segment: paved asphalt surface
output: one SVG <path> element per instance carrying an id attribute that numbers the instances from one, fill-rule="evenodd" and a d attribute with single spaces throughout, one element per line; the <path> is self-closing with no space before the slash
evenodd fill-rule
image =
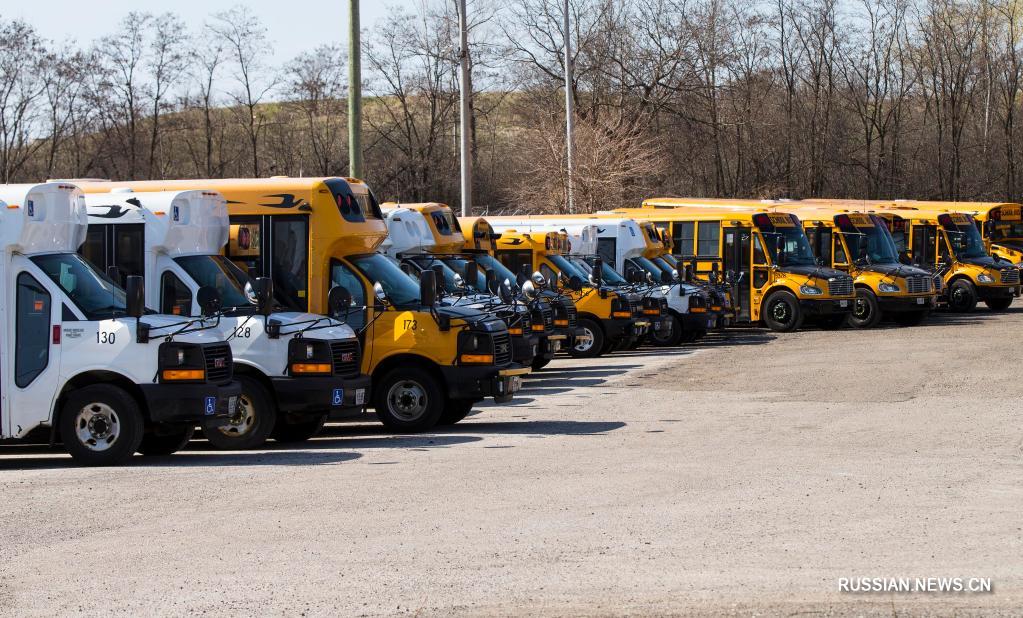
<path id="1" fill-rule="evenodd" d="M 764 615 L 1019 615 L 1023 610 L 1023 446 L 1020 409 L 1023 309 L 1003 314 L 937 315 L 924 327 L 863 332 L 814 330 L 780 337 L 756 328 L 712 335 L 698 346 L 669 351 L 644 349 L 587 362 L 558 361 L 530 380 L 514 406 L 481 406 L 462 424 L 425 435 L 392 437 L 373 422 L 332 426 L 307 445 L 236 453 L 215 452 L 198 439 L 183 453 L 111 469 L 75 468 L 66 457 L 39 446 L 0 446 L 0 615 L 60 614 L 471 615 L 759 614 Z M 989 577 L 995 590 L 985 594 L 858 594 L 838 591 L 841 577 Z"/>

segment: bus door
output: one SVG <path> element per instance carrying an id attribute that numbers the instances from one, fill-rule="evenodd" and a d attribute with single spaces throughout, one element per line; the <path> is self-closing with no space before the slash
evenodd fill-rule
<path id="1" fill-rule="evenodd" d="M 273 281 L 276 301 L 289 311 L 308 311 L 309 253 L 309 228 L 308 217 L 304 215 L 243 215 L 230 217 L 230 232 L 226 255 L 252 277 L 270 277 Z"/>
<path id="2" fill-rule="evenodd" d="M 937 226 L 914 222 L 911 227 L 911 239 L 912 253 L 911 258 L 913 265 L 930 270 L 933 270 L 938 260 L 937 244 L 939 240 L 936 227 Z"/>
<path id="3" fill-rule="evenodd" d="M 751 256 L 751 241 L 752 229 L 740 226 L 728 226 L 723 229 L 723 273 L 731 273 L 731 293 L 737 313 L 736 318 L 741 321 L 751 321 L 751 283 L 752 279 Z"/>
<path id="4" fill-rule="evenodd" d="M 324 298 L 331 287 L 342 286 L 352 294 L 352 305 L 345 316 L 333 316 L 345 321 L 356 332 L 363 350 L 367 350 L 366 340 L 372 325 L 369 313 L 370 308 L 367 301 L 372 292 L 367 290 L 361 279 L 353 269 L 339 260 L 333 258 L 331 261 L 328 288 L 324 293 Z"/>

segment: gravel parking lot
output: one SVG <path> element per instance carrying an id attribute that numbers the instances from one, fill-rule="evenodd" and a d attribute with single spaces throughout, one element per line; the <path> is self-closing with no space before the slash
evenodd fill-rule
<path id="1" fill-rule="evenodd" d="M 1023 309 L 1001 315 L 937 316 L 922 328 L 778 334 L 740 329 L 673 352 L 646 349 L 587 362 L 560 360 L 532 379 L 514 406 L 481 406 L 462 424 L 424 436 L 391 436 L 373 423 L 328 426 L 326 434 L 300 447 L 233 453 L 210 451 L 198 440 L 184 453 L 112 469 L 71 468 L 69 458 L 36 446 L 0 446 L 0 614 L 82 613 L 339 614 L 823 614 L 1018 614 L 1023 604 L 1023 448 L 1021 441 L 1019 349 Z M 990 577 L 995 591 L 985 594 L 858 594 L 838 592 L 839 577 L 932 577 Z"/>

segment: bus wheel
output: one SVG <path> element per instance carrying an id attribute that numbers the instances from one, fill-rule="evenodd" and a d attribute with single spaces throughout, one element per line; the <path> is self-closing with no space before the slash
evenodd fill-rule
<path id="1" fill-rule="evenodd" d="M 771 330 L 778 332 L 789 332 L 797 330 L 801 327 L 804 320 L 804 316 L 797 299 L 792 293 L 785 290 L 779 290 L 769 295 L 764 303 L 763 320 Z"/>
<path id="2" fill-rule="evenodd" d="M 311 417 L 307 417 L 291 420 L 286 417 L 278 418 L 271 436 L 279 443 L 293 443 L 306 441 L 317 435 L 322 429 L 327 419 L 326 413 Z"/>
<path id="3" fill-rule="evenodd" d="M 451 399 L 448 403 L 441 415 L 437 425 L 453 425 L 464 419 L 471 411 L 476 402 L 473 400 L 459 400 Z"/>
<path id="4" fill-rule="evenodd" d="M 123 464 L 138 450 L 144 435 L 144 420 L 136 400 L 122 389 L 111 384 L 97 384 L 85 387 L 71 393 L 64 404 L 59 421 L 59 427 L 64 447 L 78 463 L 97 466 Z"/>
<path id="5" fill-rule="evenodd" d="M 173 427 L 159 433 L 155 431 L 144 436 L 137 451 L 145 456 L 158 456 L 169 455 L 184 448 L 195 433 L 192 424 L 184 427 Z"/>
<path id="6" fill-rule="evenodd" d="M 242 391 L 237 403 L 235 414 L 225 419 L 215 419 L 203 426 L 203 432 L 208 441 L 216 448 L 227 450 L 240 450 L 258 448 L 266 442 L 274 428 L 276 417 L 276 411 L 270 395 L 260 382 L 248 376 L 236 376 Z"/>
<path id="7" fill-rule="evenodd" d="M 544 368 L 550 363 L 552 359 L 539 356 L 535 356 L 531 363 L 531 369 L 534 371 L 538 371 Z"/>
<path id="8" fill-rule="evenodd" d="M 578 322 L 579 327 L 584 330 L 586 334 L 592 336 L 588 342 L 584 340 L 579 342 L 569 350 L 569 355 L 578 358 L 590 358 L 599 356 L 603 353 L 605 345 L 605 338 L 601 327 L 592 320 L 585 318 L 581 318 Z"/>
<path id="9" fill-rule="evenodd" d="M 848 321 L 851 326 L 857 328 L 873 328 L 880 322 L 882 315 L 876 295 L 871 290 L 860 288 L 856 290 L 856 298 L 853 305 L 853 311 L 849 314 Z"/>
<path id="10" fill-rule="evenodd" d="M 958 279 L 950 285 L 948 305 L 951 310 L 957 312 L 972 312 L 976 307 L 978 300 L 976 291 L 972 283 L 965 279 Z"/>
<path id="11" fill-rule="evenodd" d="M 1009 308 L 1013 300 L 1012 296 L 1004 298 L 997 298 L 986 300 L 985 303 L 991 311 L 1004 311 Z"/>
<path id="12" fill-rule="evenodd" d="M 374 385 L 376 398 L 375 411 L 382 423 L 391 429 L 401 432 L 416 432 L 428 430 L 436 425 L 444 410 L 446 402 L 441 387 L 433 376 L 425 370 L 415 367 L 395 369 L 385 375 L 378 386 Z"/>
<path id="13" fill-rule="evenodd" d="M 920 324 L 926 319 L 930 312 L 926 310 L 922 311 L 900 312 L 894 314 L 893 319 L 897 325 L 907 327 L 917 326 Z"/>
<path id="14" fill-rule="evenodd" d="M 667 333 L 663 332 L 667 329 L 659 331 L 652 331 L 649 336 L 649 340 L 654 346 L 661 347 L 675 347 L 681 343 L 684 335 L 682 322 L 676 315 L 669 315 L 670 319 L 668 323 L 670 328 Z"/>

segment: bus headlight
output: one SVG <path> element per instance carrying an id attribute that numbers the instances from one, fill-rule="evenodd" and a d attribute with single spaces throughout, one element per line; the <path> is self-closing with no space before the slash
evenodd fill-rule
<path id="1" fill-rule="evenodd" d="M 819 287 L 813 286 L 806 284 L 802 284 L 799 289 L 800 293 L 807 296 L 813 296 L 822 295 L 823 291 Z"/>
<path id="2" fill-rule="evenodd" d="M 171 381 L 204 382 L 206 377 L 205 372 L 205 359 L 201 348 L 194 344 L 171 342 L 162 343 L 158 354 L 158 361 L 159 373 L 161 382 Z"/>
<path id="3" fill-rule="evenodd" d="M 986 284 L 994 283 L 995 279 L 991 276 L 985 273 L 981 273 L 978 277 L 978 282 Z"/>
<path id="4" fill-rule="evenodd" d="M 897 284 L 885 283 L 881 283 L 879 286 L 879 291 L 885 293 L 896 293 L 900 292 L 900 288 Z"/>
<path id="5" fill-rule="evenodd" d="M 289 367 L 291 375 L 331 375 L 333 370 L 333 358 L 329 342 L 321 340 L 303 339 L 293 339 L 289 341 L 288 352 Z"/>

